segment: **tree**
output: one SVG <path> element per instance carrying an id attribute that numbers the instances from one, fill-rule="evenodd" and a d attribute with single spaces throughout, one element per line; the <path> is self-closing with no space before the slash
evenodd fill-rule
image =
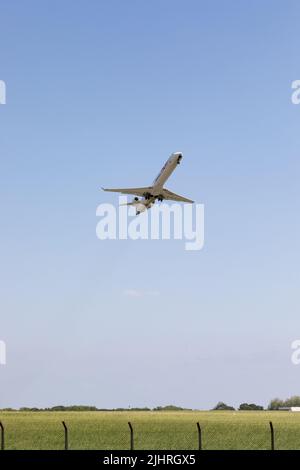
<path id="1" fill-rule="evenodd" d="M 284 406 L 287 407 L 300 407 L 300 396 L 293 396 L 286 400 L 285 399 Z"/>
<path id="2" fill-rule="evenodd" d="M 280 408 L 300 407 L 300 396 L 293 396 L 285 400 L 283 400 L 276 398 L 272 400 L 271 401 L 268 407 L 269 410 L 277 410 Z"/>
<path id="3" fill-rule="evenodd" d="M 216 406 L 212 409 L 215 410 L 220 411 L 227 410 L 234 411 L 235 409 L 234 407 L 230 406 L 229 406 L 223 402 L 218 402 Z"/>
<path id="4" fill-rule="evenodd" d="M 252 403 L 250 404 L 246 403 L 242 403 L 239 408 L 240 411 L 262 411 L 264 409 L 263 406 L 260 406 Z"/>
<path id="5" fill-rule="evenodd" d="M 185 409 L 174 405 L 168 405 L 166 406 L 159 406 L 155 408 L 153 408 L 153 411 L 179 411 Z"/>
<path id="6" fill-rule="evenodd" d="M 268 406 L 268 409 L 271 410 L 277 410 L 282 407 L 284 406 L 284 401 L 278 398 L 274 398 L 276 399 L 272 399 Z"/>

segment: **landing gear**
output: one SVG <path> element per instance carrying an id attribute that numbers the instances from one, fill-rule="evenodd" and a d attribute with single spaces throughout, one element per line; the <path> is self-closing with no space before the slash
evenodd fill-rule
<path id="1" fill-rule="evenodd" d="M 152 194 L 148 192 L 146 193 L 144 193 L 143 195 L 147 201 L 148 200 L 152 197 Z"/>
<path id="2" fill-rule="evenodd" d="M 157 198 L 158 201 L 161 202 L 165 199 L 164 198 L 162 195 L 159 195 Z"/>

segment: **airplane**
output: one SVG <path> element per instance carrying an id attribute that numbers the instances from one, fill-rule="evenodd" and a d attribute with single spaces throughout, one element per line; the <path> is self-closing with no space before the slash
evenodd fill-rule
<path id="1" fill-rule="evenodd" d="M 122 194 L 129 194 L 135 196 L 132 202 L 126 203 L 125 205 L 135 206 L 137 215 L 151 208 L 155 204 L 156 200 L 161 202 L 164 200 L 169 200 L 189 203 L 193 203 L 194 201 L 174 193 L 165 188 L 164 185 L 167 180 L 181 161 L 183 157 L 181 152 L 174 152 L 169 158 L 154 181 L 151 186 L 136 188 L 118 188 L 110 189 L 102 188 L 102 190 L 110 192 L 118 192 Z"/>

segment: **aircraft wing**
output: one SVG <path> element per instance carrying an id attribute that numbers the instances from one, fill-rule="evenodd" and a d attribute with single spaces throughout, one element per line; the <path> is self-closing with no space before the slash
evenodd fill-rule
<path id="1" fill-rule="evenodd" d="M 141 188 L 115 188 L 111 189 L 101 188 L 105 191 L 112 192 L 118 192 L 124 194 L 130 194 L 138 196 L 142 196 L 146 193 L 152 192 L 151 191 L 152 187 L 143 187 Z"/>
<path id="2" fill-rule="evenodd" d="M 163 189 L 162 194 L 165 200 L 171 200 L 180 202 L 193 203 L 195 202 L 189 199 L 172 192 L 166 189 Z"/>

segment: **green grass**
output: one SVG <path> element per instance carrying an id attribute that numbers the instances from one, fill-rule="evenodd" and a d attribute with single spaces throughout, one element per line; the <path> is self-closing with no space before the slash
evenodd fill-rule
<path id="1" fill-rule="evenodd" d="M 65 420 L 69 429 L 69 449 L 101 449 L 105 450 L 128 449 L 130 440 L 128 421 L 132 423 L 134 430 L 135 449 L 157 450 L 161 449 L 196 450 L 198 445 L 196 422 L 199 421 L 202 429 L 203 449 L 270 449 L 270 436 L 269 421 L 273 421 L 275 432 L 275 448 L 280 449 L 300 449 L 300 413 L 284 412 L 184 412 L 6 412 L 0 412 L 0 419 L 5 427 L 5 449 L 64 449 L 64 431 L 61 422 Z"/>

